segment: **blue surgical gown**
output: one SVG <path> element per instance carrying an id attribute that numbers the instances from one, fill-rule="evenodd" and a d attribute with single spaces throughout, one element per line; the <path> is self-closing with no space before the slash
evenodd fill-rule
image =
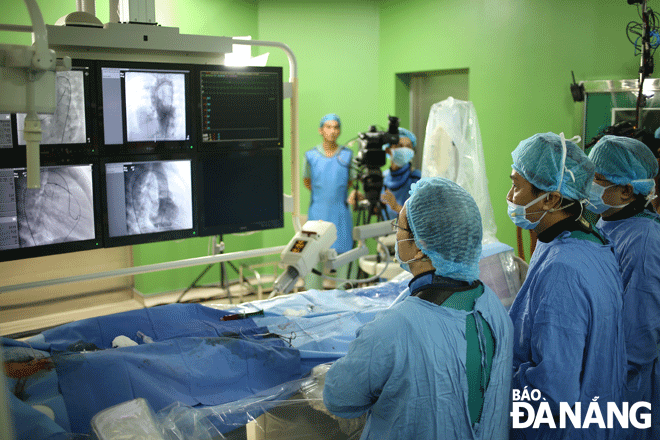
<path id="1" fill-rule="evenodd" d="M 383 174 L 383 194 L 387 188 L 393 193 L 398 204 L 402 206 L 408 198 L 411 185 L 421 179 L 421 172 L 412 168 L 410 162 L 401 168 L 393 171 L 391 169 L 387 169 Z M 398 214 L 388 206 L 385 206 L 387 219 L 394 219 L 398 217 Z"/>
<path id="2" fill-rule="evenodd" d="M 375 320 L 360 328 L 346 355 L 335 362 L 326 375 L 324 391 L 324 402 L 329 411 L 340 417 L 351 418 L 357 417 L 368 411 L 367 421 L 360 439 L 413 439 L 417 440 L 486 439 L 506 439 L 509 425 L 512 325 L 501 303 L 492 290 L 485 286 L 484 293 L 476 300 L 473 312 L 462 311 L 437 305 L 414 296 L 410 296 L 378 315 Z M 495 344 L 491 373 L 480 421 L 472 426 L 468 405 L 468 384 L 466 372 L 466 318 L 471 313 L 480 313 L 491 329 Z"/>
<path id="3" fill-rule="evenodd" d="M 539 390 L 555 416 L 562 401 L 572 406 L 581 401 L 583 422 L 591 401 L 597 396 L 603 418 L 607 417 L 606 402 L 614 402 L 620 409 L 625 372 L 625 346 L 622 316 L 622 283 L 612 246 L 570 237 L 570 232 L 564 231 L 548 244 L 539 241 L 531 260 L 526 279 L 509 311 L 514 327 L 512 389 Z M 593 424 L 587 429 L 575 429 L 569 421 L 565 429 L 553 429 L 542 423 L 538 429 L 513 430 L 511 439 L 621 439 L 619 429 L 602 429 Z"/>
<path id="4" fill-rule="evenodd" d="M 624 401 L 633 402 L 641 401 L 651 403 L 653 417 L 652 428 L 634 433 L 634 439 L 660 439 L 660 364 L 659 360 L 660 348 L 660 215 L 646 211 L 642 214 L 625 219 L 614 221 L 599 220 L 598 226 L 615 247 L 621 270 L 624 288 L 623 303 L 623 314 L 628 364 L 628 370 Z"/>
<path id="5" fill-rule="evenodd" d="M 331 246 L 340 254 L 349 250 L 353 247 L 352 230 L 352 216 L 347 201 L 347 195 L 348 187 L 351 176 L 350 170 L 352 158 L 352 150 L 341 146 L 333 157 L 328 157 L 317 147 L 306 152 L 307 169 L 304 176 L 311 178 L 311 201 L 308 213 L 308 220 L 325 220 L 335 224 L 337 231 L 337 241 Z"/>

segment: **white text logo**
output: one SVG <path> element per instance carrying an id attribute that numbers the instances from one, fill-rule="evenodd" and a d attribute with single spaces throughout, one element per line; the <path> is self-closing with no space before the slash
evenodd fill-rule
<path id="1" fill-rule="evenodd" d="M 512 428 L 526 428 L 530 427 L 538 428 L 545 424 L 550 428 L 565 428 L 571 424 L 576 428 L 589 428 L 593 426 L 610 429 L 614 427 L 615 419 L 622 428 L 628 428 L 629 424 L 638 429 L 651 428 L 651 404 L 646 402 L 637 402 L 630 406 L 628 402 L 623 402 L 620 408 L 613 402 L 607 402 L 604 415 L 596 395 L 585 409 L 580 401 L 571 405 L 566 402 L 559 402 L 559 417 L 553 416 L 549 404 L 542 396 L 541 392 L 535 389 L 529 392 L 526 387 L 522 392 L 517 389 L 513 389 L 513 408 L 511 415 L 513 422 Z M 639 415 L 638 411 L 643 408 L 647 410 Z M 531 401 L 537 402 L 535 404 L 527 403 Z"/>

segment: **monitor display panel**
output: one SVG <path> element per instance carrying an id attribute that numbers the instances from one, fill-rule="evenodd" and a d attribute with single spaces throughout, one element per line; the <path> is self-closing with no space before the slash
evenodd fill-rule
<path id="1" fill-rule="evenodd" d="M 196 236 L 194 219 L 193 188 L 194 162 L 189 158 L 170 158 L 140 157 L 118 161 L 114 159 L 103 163 L 105 182 L 105 242 L 107 246 L 128 245 Z"/>
<path id="2" fill-rule="evenodd" d="M 283 189 L 282 166 L 282 150 L 278 148 L 264 150 L 225 151 L 214 154 L 199 154 L 199 168 L 198 198 L 200 210 L 200 235 L 204 236 L 258 230 L 262 230 L 283 227 Z"/>
<path id="3" fill-rule="evenodd" d="M 151 153 L 174 151 L 188 151 L 193 149 L 195 137 L 192 133 L 193 122 L 192 75 L 190 66 L 174 64 L 99 62 L 101 81 L 101 113 L 103 154 L 108 155 L 116 154 Z"/>
<path id="4" fill-rule="evenodd" d="M 282 146 L 282 114 L 283 109 L 282 94 L 282 67 L 247 67 L 241 68 L 222 66 L 202 66 L 199 75 L 199 90 L 201 118 L 201 149 L 208 151 L 216 151 L 220 148 L 270 148 Z"/>
<path id="5" fill-rule="evenodd" d="M 0 167 L 0 196 L 3 200 L 0 204 L 0 254 L 3 260 L 16 259 L 96 248 L 102 247 L 100 228 L 99 204 L 97 184 L 98 180 L 98 165 L 94 163 L 81 163 L 77 164 L 42 166 L 40 172 L 41 187 L 37 189 L 27 188 L 27 171 L 25 167 Z"/>
<path id="6" fill-rule="evenodd" d="M 12 127 L 11 118 L 11 114 L 5 113 L 0 113 L 0 149 L 5 150 L 13 148 L 14 144 L 14 135 Z"/>
<path id="7" fill-rule="evenodd" d="M 52 114 L 40 114 L 42 137 L 40 144 L 41 156 L 47 159 L 56 159 L 63 153 L 97 153 L 97 149 L 93 144 L 93 113 L 94 61 L 86 60 L 73 60 L 72 70 L 56 72 L 56 111 Z M 17 113 L 16 121 L 17 144 L 24 147 L 26 144 L 23 131 L 26 115 L 25 113 Z"/>

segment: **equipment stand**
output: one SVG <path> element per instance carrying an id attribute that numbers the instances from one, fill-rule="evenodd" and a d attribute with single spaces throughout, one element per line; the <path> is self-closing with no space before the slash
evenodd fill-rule
<path id="1" fill-rule="evenodd" d="M 373 205 L 366 199 L 358 203 L 357 207 L 358 215 L 355 227 L 371 223 L 373 216 L 376 216 L 376 221 L 390 220 L 382 217 L 387 217 L 386 205 L 381 201 L 377 201 L 377 205 Z M 359 279 L 362 277 L 368 277 L 369 275 L 363 271 L 358 265 L 358 272 L 356 278 Z M 352 271 L 352 266 L 353 262 L 351 261 L 348 266 L 349 279 Z M 353 243 L 353 247 L 355 247 L 355 240 Z"/>
<path id="2" fill-rule="evenodd" d="M 219 265 L 220 277 L 219 286 L 222 290 L 226 290 L 230 305 L 233 304 L 231 293 L 227 287 L 226 274 L 226 268 L 225 263 L 229 264 L 238 274 L 239 270 L 229 261 L 227 262 L 220 262 Z M 211 253 L 213 256 L 224 253 L 225 245 L 222 240 L 222 236 L 212 236 L 212 246 Z M 210 263 L 198 276 L 191 284 L 190 286 L 183 291 L 181 295 L 177 298 L 176 303 L 179 303 L 185 294 L 192 289 L 201 286 L 197 286 L 197 282 L 215 265 Z"/>

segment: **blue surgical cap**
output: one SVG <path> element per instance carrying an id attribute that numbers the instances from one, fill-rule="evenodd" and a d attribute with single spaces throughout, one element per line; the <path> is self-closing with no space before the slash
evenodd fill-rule
<path id="1" fill-rule="evenodd" d="M 631 184 L 635 193 L 647 196 L 655 187 L 653 178 L 658 174 L 658 163 L 650 149 L 642 142 L 632 138 L 609 135 L 605 135 L 594 145 L 588 157 L 595 165 L 597 173 L 601 174 L 612 183 L 619 185 Z"/>
<path id="2" fill-rule="evenodd" d="M 322 128 L 324 124 L 328 121 L 337 121 L 339 125 L 340 126 L 341 126 L 341 122 L 339 117 L 337 114 L 333 113 L 329 113 L 322 118 L 320 122 L 319 128 Z"/>
<path id="3" fill-rule="evenodd" d="M 400 138 L 402 136 L 409 138 L 412 144 L 412 148 L 415 149 L 416 147 L 416 136 L 410 131 L 404 128 L 399 127 L 398 130 Z M 383 146 L 383 150 L 384 150 L 390 147 L 390 144 L 384 144 Z"/>
<path id="4" fill-rule="evenodd" d="M 417 148 L 416 147 L 416 136 L 410 131 L 404 128 L 399 127 L 398 130 L 399 132 L 399 136 L 404 136 L 410 139 L 411 140 L 413 149 Z"/>
<path id="5" fill-rule="evenodd" d="M 513 163 L 512 168 L 538 189 L 548 192 L 557 191 L 565 197 L 569 199 L 581 201 L 589 198 L 589 192 L 595 171 L 595 166 L 578 146 L 570 140 L 565 140 L 566 150 L 564 151 L 560 135 L 552 133 L 540 133 L 522 141 L 512 153 Z"/>
<path id="6" fill-rule="evenodd" d="M 477 204 L 469 193 L 453 181 L 440 177 L 431 177 L 422 179 L 412 185 L 409 197 L 405 203 L 407 220 L 414 235 L 417 247 L 429 257 L 438 275 L 454 279 L 471 282 L 479 278 L 479 260 L 482 248 L 482 220 Z"/>

